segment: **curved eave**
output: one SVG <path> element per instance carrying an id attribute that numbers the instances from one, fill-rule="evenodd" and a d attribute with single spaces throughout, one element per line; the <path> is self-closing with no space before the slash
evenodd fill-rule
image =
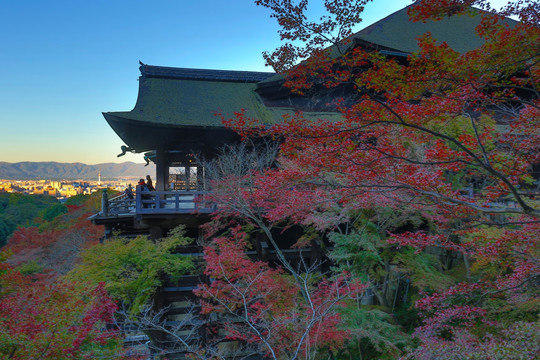
<path id="1" fill-rule="evenodd" d="M 104 112 L 103 115 L 111 127 L 122 140 L 137 153 L 160 149 L 170 151 L 213 153 L 227 143 L 233 142 L 239 138 L 235 132 L 221 126 L 202 126 L 162 124 L 157 124 L 153 122 L 141 121 L 126 117 L 113 113 Z"/>

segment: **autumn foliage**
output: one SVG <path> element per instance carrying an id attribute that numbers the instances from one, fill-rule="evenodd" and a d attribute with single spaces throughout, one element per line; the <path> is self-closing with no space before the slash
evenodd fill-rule
<path id="1" fill-rule="evenodd" d="M 5 264 L 0 264 L 0 354 L 7 359 L 91 359 L 101 356 L 111 356 L 117 353 L 119 344 L 115 331 L 105 331 L 106 324 L 111 321 L 116 305 L 107 295 L 102 284 L 94 288 L 81 288 L 72 283 L 62 282 L 54 279 L 50 274 L 33 275 L 25 275 Z"/>
<path id="2" fill-rule="evenodd" d="M 481 20 L 475 30 L 485 43 L 477 49 L 460 53 L 427 34 L 418 39 L 419 50 L 405 59 L 381 54 L 368 48 L 352 45 L 340 35 L 348 36 L 353 22 L 357 21 L 357 11 L 368 1 L 324 1 L 330 15 L 318 22 L 307 21 L 307 1 L 257 1 L 269 9 L 282 27 L 281 37 L 287 43 L 272 54 L 266 54 L 269 64 L 287 72 L 285 84 L 295 96 L 329 99 L 325 111 L 342 114 L 341 119 L 319 115 L 318 121 L 305 116 L 300 109 L 293 115 L 286 115 L 281 123 L 264 127 L 241 112 L 224 122 L 247 138 L 270 138 L 281 142 L 275 164 L 264 170 L 255 169 L 226 177 L 216 186 L 216 197 L 224 213 L 239 215 L 271 236 L 269 228 L 285 223 L 314 228 L 322 233 L 361 232 L 366 220 L 379 226 L 379 236 L 387 240 L 387 248 L 399 251 L 402 247 L 447 254 L 456 259 L 464 273 L 443 289 L 419 288 L 415 307 L 424 322 L 413 332 L 421 344 L 409 353 L 419 358 L 436 358 L 444 348 L 449 359 L 464 351 L 474 356 L 490 349 L 489 356 L 505 356 L 507 346 L 526 358 L 538 351 L 537 346 L 521 346 L 526 333 L 538 332 L 537 318 L 538 242 L 540 209 L 537 172 L 540 150 L 540 51 L 539 4 L 532 1 L 512 2 L 499 12 L 474 10 L 471 4 L 490 10 L 487 1 L 418 1 L 408 9 L 412 21 L 434 21 L 447 16 L 479 16 Z M 421 219 L 416 226 L 381 221 L 381 209 L 389 209 L 393 217 L 414 216 Z M 350 89 L 345 96 L 329 96 L 345 88 Z M 521 22 L 509 22 L 502 16 L 517 16 Z M 386 261 L 386 268 L 399 265 Z"/>
<path id="3" fill-rule="evenodd" d="M 203 299 L 202 314 L 219 313 L 220 317 L 214 326 L 218 327 L 223 323 L 226 339 L 240 341 L 252 346 L 255 351 L 266 354 L 269 358 L 280 359 L 310 358 L 321 348 L 336 350 L 341 347 L 348 337 L 348 331 L 339 327 L 341 320 L 339 308 L 343 306 L 347 299 L 358 297 L 366 287 L 351 280 L 345 273 L 334 279 L 322 279 L 308 270 L 301 276 L 299 281 L 279 268 L 271 268 L 267 263 L 250 259 L 245 253 L 248 245 L 246 241 L 247 235 L 239 226 L 233 229 L 231 237 L 214 238 L 212 245 L 205 248 L 206 275 L 212 278 L 211 284 L 201 286 L 194 292 Z"/>
<path id="4" fill-rule="evenodd" d="M 197 289 L 209 336 L 241 344 L 245 349 L 274 359 L 351 358 L 413 359 L 498 358 L 536 358 L 539 349 L 538 302 L 540 211 L 538 177 L 540 154 L 540 4 L 531 0 L 512 1 L 500 11 L 493 11 L 485 0 L 418 0 L 407 10 L 412 21 L 437 21 L 450 16 L 478 16 L 477 34 L 484 42 L 479 48 L 460 53 L 427 33 L 418 38 L 418 51 L 404 56 L 381 53 L 352 41 L 352 28 L 370 1 L 324 0 L 328 16 L 312 21 L 307 19 L 308 0 L 257 0 L 279 21 L 284 46 L 264 56 L 269 64 L 282 73 L 290 95 L 307 101 L 277 124 L 264 126 L 241 111 L 224 123 L 244 137 L 254 151 L 233 150 L 214 163 L 219 176 L 212 185 L 219 212 L 207 228 L 213 236 L 204 249 L 208 282 Z M 94 289 L 82 289 L 47 278 L 32 278 L 3 263 L 1 270 L 0 307 L 0 351 L 11 357 L 82 357 L 108 349 L 111 333 L 100 331 L 114 309 L 101 284 Z M 12 263 L 40 254 L 72 254 L 59 239 L 84 238 L 77 250 L 96 236 L 91 229 L 77 222 L 59 229 L 18 229 L 7 244 L 15 254 Z M 161 253 L 150 246 L 146 258 L 120 240 L 110 250 L 129 259 L 108 274 L 111 279 L 136 267 L 136 274 L 123 290 L 156 289 L 162 269 L 192 268 L 167 257 L 157 269 L 146 261 Z M 293 264 L 278 241 L 288 229 L 301 229 L 291 248 L 325 252 L 326 262 Z M 254 244 L 263 237 L 276 256 L 271 264 L 251 258 Z M 88 261 L 99 276 L 103 269 L 99 252 L 90 251 Z M 308 100 L 325 100 L 316 120 L 302 112 L 313 110 Z M 263 147 L 266 155 L 257 154 L 262 139 L 272 140 L 277 147 Z M 192 355 L 204 358 L 205 349 L 195 349 Z"/>
<path id="5" fill-rule="evenodd" d="M 56 216 L 45 219 L 47 212 L 43 212 L 44 217 L 37 217 L 33 219 L 35 226 L 17 228 L 0 254 L 0 357 L 8 359 L 72 359 L 123 358 L 122 342 L 116 329 L 107 326 L 112 323 L 113 315 L 117 308 L 115 301 L 106 292 L 104 282 L 87 287 L 84 282 L 72 282 L 63 278 L 62 274 L 74 267 L 78 254 L 83 248 L 96 244 L 101 232 L 99 228 L 91 224 L 87 217 L 93 208 L 86 205 L 72 206 L 68 204 L 65 211 L 56 212 Z"/>
<path id="6" fill-rule="evenodd" d="M 37 217 L 35 226 L 18 227 L 10 237 L 8 243 L 2 250 L 12 253 L 8 261 L 11 265 L 21 265 L 33 263 L 43 269 L 53 270 L 59 274 L 64 274 L 74 266 L 79 252 L 85 248 L 98 243 L 98 239 L 102 236 L 102 229 L 92 224 L 88 218 L 95 210 L 92 197 L 88 197 L 83 205 L 61 205 L 66 208 L 66 213 L 59 213 L 54 217 L 48 220 Z"/>

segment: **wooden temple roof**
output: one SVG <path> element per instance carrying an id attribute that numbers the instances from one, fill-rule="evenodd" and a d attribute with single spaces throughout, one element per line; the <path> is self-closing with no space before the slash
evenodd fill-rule
<path id="1" fill-rule="evenodd" d="M 296 109 L 292 104 L 273 106 L 267 106 L 259 94 L 255 91 L 257 83 L 275 75 L 274 73 L 177 68 L 154 66 L 142 64 L 140 68 L 139 89 L 137 101 L 133 111 L 104 112 L 103 115 L 113 129 L 126 144 L 137 152 L 153 150 L 159 147 L 167 149 L 180 149 L 187 152 L 186 147 L 200 148 L 209 143 L 210 138 L 222 136 L 218 133 L 224 130 L 221 115 L 227 119 L 234 117 L 234 113 L 244 110 L 247 117 L 256 119 L 263 124 L 270 124 L 282 121 L 284 114 L 293 114 Z M 311 111 L 306 113 L 307 117 L 316 118 L 338 116 L 335 114 L 323 113 Z M 219 146 L 219 142 L 214 141 L 214 146 Z"/>
<path id="2" fill-rule="evenodd" d="M 439 20 L 430 20 L 414 22 L 409 18 L 408 11 L 412 4 L 387 16 L 352 35 L 347 44 L 339 51 L 334 47 L 330 47 L 331 56 L 337 56 L 341 53 L 345 53 L 353 47 L 361 46 L 371 50 L 377 50 L 387 56 L 400 56 L 405 57 L 419 50 L 418 43 L 418 38 L 429 32 L 438 43 L 446 42 L 453 50 L 463 53 L 478 48 L 484 44 L 484 40 L 478 36 L 475 29 L 481 23 L 483 10 L 470 8 L 469 13 L 445 17 Z M 260 89 L 271 87 L 283 81 L 284 75 L 277 74 L 257 84 Z M 518 22 L 505 17 L 504 22 L 512 26 Z"/>
<path id="3" fill-rule="evenodd" d="M 419 51 L 418 42 L 418 38 L 429 32 L 439 43 L 446 42 L 452 49 L 461 53 L 473 50 L 483 45 L 484 40 L 478 36 L 475 30 L 482 20 L 482 16 L 483 10 L 472 8 L 469 9 L 469 13 L 444 17 L 439 20 L 431 20 L 412 22 L 407 13 L 410 5 L 382 19 L 354 34 L 353 37 L 357 43 L 361 42 L 368 43 L 384 48 L 395 50 L 396 52 L 409 53 L 413 53 Z M 510 19 L 503 20 L 510 25 L 517 23 Z"/>
<path id="4" fill-rule="evenodd" d="M 307 118 L 339 119 L 341 115 L 330 111 L 323 106 L 316 107 L 305 106 L 308 100 L 293 95 L 283 87 L 283 75 L 267 72 L 236 71 L 178 68 L 146 65 L 141 63 L 138 98 L 134 109 L 130 111 L 102 113 L 110 125 L 125 143 L 137 152 L 155 150 L 158 146 L 167 149 L 181 149 L 185 151 L 190 146 L 201 148 L 213 138 L 224 132 L 221 116 L 230 118 L 243 109 L 248 117 L 257 119 L 260 123 L 270 124 L 282 121 L 284 115 L 293 113 L 297 110 L 302 110 Z M 346 47 L 361 46 L 392 56 L 405 56 L 418 50 L 417 38 L 429 31 L 439 42 L 445 41 L 455 50 L 463 52 L 482 46 L 483 40 L 476 35 L 475 28 L 481 21 L 480 10 L 472 9 L 472 15 L 458 15 L 444 18 L 438 21 L 410 22 L 406 7 L 365 28 L 352 36 L 354 41 Z M 516 21 L 505 19 L 510 25 Z M 219 142 L 213 141 L 217 147 Z"/>

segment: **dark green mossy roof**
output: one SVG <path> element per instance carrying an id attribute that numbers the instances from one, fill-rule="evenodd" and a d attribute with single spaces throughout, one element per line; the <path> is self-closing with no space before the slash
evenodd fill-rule
<path id="1" fill-rule="evenodd" d="M 483 45 L 484 40 L 478 36 L 475 29 L 480 24 L 481 18 L 481 10 L 470 8 L 470 14 L 455 15 L 450 17 L 445 17 L 438 21 L 432 20 L 428 20 L 425 22 L 414 22 L 410 20 L 407 13 L 409 6 L 394 13 L 356 33 L 353 38 L 383 47 L 406 53 L 412 53 L 419 50 L 417 39 L 429 31 L 434 38 L 441 42 L 445 41 L 453 49 L 461 53 L 473 50 Z M 515 23 L 513 20 L 507 19 L 505 21 L 510 24 Z"/>
<path id="2" fill-rule="evenodd" d="M 259 95 L 256 91 L 257 83 L 280 87 L 283 75 L 275 75 L 271 73 L 175 68 L 151 66 L 142 64 L 138 100 L 133 111 L 108 113 L 121 118 L 158 126 L 211 127 L 223 127 L 221 117 L 215 115 L 220 113 L 227 118 L 233 117 L 235 112 L 245 109 L 246 115 L 256 119 L 265 124 L 270 124 L 282 121 L 283 115 L 295 113 L 293 108 L 268 107 L 264 105 Z M 371 47 L 379 51 L 406 53 L 418 51 L 417 38 L 430 31 L 434 38 L 440 41 L 445 41 L 456 51 L 463 52 L 478 48 L 484 41 L 476 35 L 475 28 L 482 19 L 478 12 L 475 16 L 465 15 L 457 15 L 445 18 L 439 21 L 411 22 L 407 13 L 408 7 L 394 13 L 353 35 L 355 41 L 351 44 Z M 311 119 L 324 119 L 333 120 L 340 119 L 341 115 L 334 113 L 326 113 L 304 112 L 304 116 Z M 123 130 L 114 128 L 118 133 Z M 508 19 L 508 23 L 516 23 Z"/>
<path id="3" fill-rule="evenodd" d="M 254 91 L 256 84 L 252 83 L 162 78 L 150 78 L 140 77 L 139 82 L 139 90 L 138 99 L 135 107 L 132 111 L 124 112 L 111 112 L 110 114 L 124 118 L 159 125 L 197 126 L 222 127 L 221 117 L 216 114 L 221 114 L 228 119 L 234 117 L 234 113 L 244 109 L 247 116 L 255 119 L 264 124 L 270 124 L 282 121 L 283 114 L 293 114 L 295 109 L 283 108 L 267 108 L 262 102 L 258 94 Z M 304 115 L 309 118 L 334 118 L 338 115 L 331 113 L 323 113 L 309 112 Z"/>
<path id="4" fill-rule="evenodd" d="M 221 118 L 216 114 L 222 114 L 229 119 L 237 112 L 244 108 L 248 116 L 259 118 L 269 121 L 267 112 L 254 90 L 255 84 L 247 83 L 156 78 L 146 78 L 140 77 L 138 98 L 135 108 L 130 112 L 122 114 L 126 117 L 141 121 L 171 125 L 210 126 L 221 126 Z"/>
<path id="5" fill-rule="evenodd" d="M 352 42 L 341 49 L 342 54 L 353 46 L 362 45 L 380 50 L 384 55 L 406 55 L 419 51 L 418 38 L 429 32 L 439 43 L 446 42 L 454 50 L 462 53 L 476 49 L 484 44 L 484 40 L 477 35 L 476 28 L 480 23 L 482 10 L 471 8 L 468 13 L 443 18 L 439 20 L 428 20 L 424 22 L 413 22 L 407 13 L 410 5 L 386 17 L 363 29 L 351 36 Z M 284 80 L 283 74 L 277 74 L 261 82 L 262 84 Z M 340 54 L 335 47 L 330 47 L 331 55 L 336 57 Z M 507 18 L 502 20 L 512 26 L 518 22 Z M 384 50 L 392 50 L 396 53 L 389 52 Z"/>

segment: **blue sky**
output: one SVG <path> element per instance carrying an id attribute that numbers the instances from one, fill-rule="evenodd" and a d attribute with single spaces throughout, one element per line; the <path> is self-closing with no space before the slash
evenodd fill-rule
<path id="1" fill-rule="evenodd" d="M 0 0 L 0 70 L 0 161 L 14 162 L 25 161 L 46 161 L 95 163 L 128 161 L 142 162 L 142 155 L 127 155 L 121 158 L 116 157 L 122 143 L 100 114 L 104 111 L 127 111 L 134 107 L 137 95 L 138 61 L 153 65 L 234 70 L 272 71 L 265 66 L 260 52 L 275 49 L 279 44 L 276 20 L 270 18 L 268 10 L 255 6 L 252 0 L 96 0 L 88 1 L 66 0 Z M 360 29 L 411 3 L 411 0 L 376 0 L 366 8 Z M 320 6 L 321 0 L 312 2 Z"/>

